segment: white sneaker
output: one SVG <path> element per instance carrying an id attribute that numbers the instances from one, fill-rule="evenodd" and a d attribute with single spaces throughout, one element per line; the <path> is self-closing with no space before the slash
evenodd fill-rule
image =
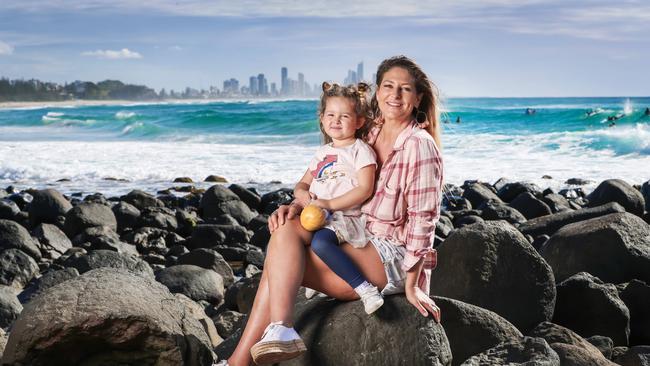
<path id="1" fill-rule="evenodd" d="M 310 288 L 306 288 L 305 291 L 305 296 L 307 299 L 311 299 L 312 298 L 318 294 L 319 294 L 319 292 L 315 290 Z"/>
<path id="2" fill-rule="evenodd" d="M 304 343 L 298 334 L 293 328 L 285 327 L 279 322 L 274 322 L 269 325 L 264 332 L 262 339 L 251 348 L 251 354 L 255 363 L 259 365 L 272 364 L 291 359 L 300 355 L 306 351 Z"/>
<path id="3" fill-rule="evenodd" d="M 358 286 L 363 288 L 358 289 L 360 290 L 355 289 L 359 295 L 364 305 L 364 309 L 367 314 L 371 314 L 380 308 L 384 304 L 384 300 L 382 296 L 376 287 L 369 284 L 366 286 Z"/>

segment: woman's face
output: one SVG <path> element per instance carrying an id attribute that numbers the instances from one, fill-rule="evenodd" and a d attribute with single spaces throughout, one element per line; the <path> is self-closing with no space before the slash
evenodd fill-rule
<path id="1" fill-rule="evenodd" d="M 385 72 L 377 90 L 376 96 L 379 108 L 385 121 L 394 120 L 401 122 L 411 120 L 413 109 L 419 105 L 422 95 L 416 93 L 415 81 L 406 69 L 396 66 Z"/>

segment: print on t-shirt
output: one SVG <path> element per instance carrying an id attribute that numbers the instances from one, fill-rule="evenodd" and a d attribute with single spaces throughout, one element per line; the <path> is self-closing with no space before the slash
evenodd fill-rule
<path id="1" fill-rule="evenodd" d="M 345 173 L 340 171 L 335 170 L 336 164 L 335 164 L 338 160 L 338 155 L 329 155 L 325 155 L 324 159 L 318 163 L 316 169 L 311 172 L 315 180 L 320 182 L 324 181 L 328 179 L 335 179 L 341 177 L 345 175 Z"/>

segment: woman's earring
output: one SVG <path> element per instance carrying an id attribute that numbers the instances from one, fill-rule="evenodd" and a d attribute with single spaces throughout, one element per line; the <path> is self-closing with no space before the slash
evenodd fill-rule
<path id="1" fill-rule="evenodd" d="M 416 107 L 415 106 L 416 113 L 415 118 L 417 123 L 421 124 L 427 122 L 427 117 L 426 113 Z"/>

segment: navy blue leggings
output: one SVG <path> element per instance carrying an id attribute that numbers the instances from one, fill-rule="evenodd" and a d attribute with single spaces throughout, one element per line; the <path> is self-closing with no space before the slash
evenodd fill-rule
<path id="1" fill-rule="evenodd" d="M 337 237 L 334 231 L 330 229 L 320 229 L 314 233 L 311 245 L 313 251 L 327 264 L 329 268 L 350 285 L 353 289 L 359 286 L 366 280 L 346 253 L 339 247 Z"/>

